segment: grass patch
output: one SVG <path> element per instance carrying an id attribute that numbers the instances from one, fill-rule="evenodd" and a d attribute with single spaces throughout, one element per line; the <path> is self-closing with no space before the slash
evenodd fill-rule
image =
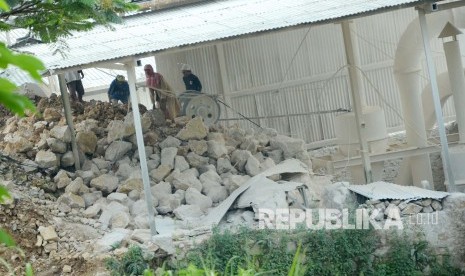
<path id="1" fill-rule="evenodd" d="M 397 236 L 389 240 L 389 249 L 383 256 L 375 257 L 374 253 L 381 243 L 374 230 L 353 230 L 313 231 L 304 230 L 288 231 L 264 230 L 252 230 L 244 228 L 235 233 L 229 231 L 221 232 L 215 230 L 211 238 L 186 254 L 185 258 L 178 261 L 174 267 L 159 267 L 156 274 L 150 269 L 146 270 L 148 264 L 143 260 L 140 248 L 131 248 L 120 261 L 113 259 L 107 262 L 107 267 L 112 271 L 112 275 L 183 275 L 187 276 L 216 275 L 234 276 L 275 275 L 302 276 L 307 275 L 448 275 L 465 275 L 465 272 L 451 265 L 447 256 L 438 259 L 425 241 L 410 241 L 406 236 Z"/>

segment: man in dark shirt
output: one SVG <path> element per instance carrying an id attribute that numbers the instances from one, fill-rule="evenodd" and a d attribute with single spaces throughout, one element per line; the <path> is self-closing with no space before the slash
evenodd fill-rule
<path id="1" fill-rule="evenodd" d="M 190 65 L 184 64 L 183 63 L 181 70 L 183 74 L 183 80 L 185 84 L 186 90 L 192 90 L 196 91 L 201 92 L 202 88 L 202 87 L 201 83 L 199 79 L 196 75 L 192 74 Z"/>

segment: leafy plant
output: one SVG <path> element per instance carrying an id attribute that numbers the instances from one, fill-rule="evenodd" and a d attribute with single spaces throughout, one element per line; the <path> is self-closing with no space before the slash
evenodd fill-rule
<path id="1" fill-rule="evenodd" d="M 148 263 L 144 260 L 141 247 L 135 246 L 131 246 L 128 250 L 123 256 L 121 260 L 118 260 L 114 258 L 110 258 L 106 260 L 105 264 L 107 269 L 110 270 L 112 275 L 142 275 L 148 267 Z"/>
<path id="2" fill-rule="evenodd" d="M 110 23 L 116 23 L 121 21 L 120 15 L 129 11 L 136 10 L 138 6 L 123 0 L 74 0 L 76 1 L 62 0 L 30 1 L 29 0 L 7 0 L 12 9 L 4 9 L 0 14 L 0 30 L 5 31 L 16 28 L 21 28 L 28 29 L 34 35 L 38 37 L 44 42 L 54 42 L 59 38 L 68 36 L 73 31 L 86 31 L 91 29 L 97 25 L 105 25 L 110 27 Z M 3 0 L 1 6 L 5 7 Z"/>

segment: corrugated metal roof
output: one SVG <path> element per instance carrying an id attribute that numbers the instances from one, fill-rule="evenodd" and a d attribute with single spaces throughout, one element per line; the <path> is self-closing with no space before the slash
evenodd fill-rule
<path id="1" fill-rule="evenodd" d="M 172 48 L 233 37 L 303 24 L 326 22 L 351 16 L 383 11 L 393 7 L 408 6 L 431 1 L 407 0 L 268 0 L 225 0 L 223 1 L 208 1 L 192 5 L 154 12 L 147 13 L 125 18 L 124 23 L 119 25 L 114 25 L 115 31 L 102 27 L 98 27 L 91 31 L 83 33 L 76 33 L 71 37 L 67 39 L 70 49 L 65 58 L 58 54 L 53 55 L 49 45 L 43 44 L 24 47 L 19 49 L 33 53 L 43 60 L 48 69 L 60 69 L 78 66 L 137 55 L 141 56 Z"/>
<path id="2" fill-rule="evenodd" d="M 349 185 L 348 188 L 352 191 L 359 194 L 371 199 L 398 199 L 405 200 L 410 199 L 414 200 L 423 198 L 442 199 L 450 194 L 446 192 L 435 191 L 424 189 L 418 187 L 412 186 L 403 186 L 391 183 L 384 182 L 376 182 L 365 185 Z"/>

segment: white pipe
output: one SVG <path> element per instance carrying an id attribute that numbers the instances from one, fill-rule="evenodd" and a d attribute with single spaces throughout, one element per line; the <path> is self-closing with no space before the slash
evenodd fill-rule
<path id="1" fill-rule="evenodd" d="M 76 139 L 71 110 L 69 98 L 69 94 L 68 93 L 65 79 L 64 74 L 59 74 L 61 75 L 58 75 L 60 90 L 62 96 L 62 100 L 64 108 L 65 117 L 69 128 L 70 128 L 71 136 L 71 144 L 74 160 L 75 158 L 75 168 L 76 170 L 80 170 L 81 166 L 80 165 L 80 161 Z"/>
<path id="2" fill-rule="evenodd" d="M 396 52 L 394 64 L 394 72 L 399 89 L 408 145 L 415 147 L 423 147 L 427 146 L 427 137 L 423 112 L 421 96 L 421 64 L 423 55 L 422 38 L 419 34 L 420 32 L 419 20 L 413 20 L 401 37 Z M 411 179 L 414 185 L 421 186 L 421 181 L 426 180 L 430 183 L 433 183 L 431 166 L 429 156 L 425 155 L 417 156 L 410 158 L 405 162 L 405 166 L 410 166 L 410 171 L 411 177 L 400 177 L 404 179 Z M 438 34 L 442 29 L 446 22 L 451 20 L 452 13 L 449 11 L 432 14 L 428 16 L 428 21 L 430 28 L 430 34 Z M 406 185 L 410 185 L 410 181 L 402 184 Z M 431 40 L 432 35 L 425 39 Z"/>
<path id="3" fill-rule="evenodd" d="M 459 136 L 459 143 L 465 143 L 465 109 L 462 107 L 465 102 L 465 76 L 463 73 L 463 67 L 459 43 L 456 39 L 452 41 L 446 42 L 443 44 L 446 58 L 450 81 L 451 88 L 453 93 L 456 117 L 456 121 L 458 126 Z"/>
<path id="4" fill-rule="evenodd" d="M 130 91 L 130 99 L 132 107 L 135 128 L 138 150 L 141 169 L 143 183 L 144 187 L 145 197 L 147 205 L 150 229 L 152 238 L 157 234 L 154 217 L 154 206 L 152 198 L 150 182 L 149 176 L 144 142 L 140 116 L 138 104 L 139 104 L 135 86 L 136 81 L 135 66 L 136 64 L 134 60 L 125 64 L 127 72 Z"/>
<path id="5" fill-rule="evenodd" d="M 446 172 L 445 175 L 447 180 L 449 184 L 447 187 L 449 192 L 455 191 L 455 181 L 450 162 L 448 143 L 445 131 L 445 127 L 442 112 L 437 83 L 435 66 L 431 55 L 431 51 L 429 43 L 430 37 L 428 33 L 428 26 L 426 20 L 426 16 L 424 10 L 420 9 L 418 11 L 419 19 L 423 41 L 426 59 L 431 85 L 434 104 L 438 127 L 442 150 L 442 155 L 443 165 Z"/>
<path id="6" fill-rule="evenodd" d="M 363 120 L 363 113 L 364 89 L 360 71 L 359 72 L 360 64 L 359 51 L 358 47 L 351 35 L 351 27 L 352 24 L 347 21 L 343 21 L 341 25 L 344 40 L 345 50 L 348 67 L 350 81 L 352 101 L 354 106 L 355 116 L 358 138 L 360 142 L 361 151 L 360 151 L 363 162 L 366 183 L 373 183 L 373 178 L 371 164 L 369 154 L 369 149 L 366 137 L 366 126 Z"/>

